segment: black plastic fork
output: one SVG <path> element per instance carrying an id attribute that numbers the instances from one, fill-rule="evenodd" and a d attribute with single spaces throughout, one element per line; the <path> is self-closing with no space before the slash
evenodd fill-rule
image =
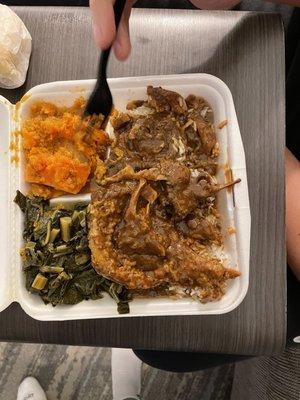
<path id="1" fill-rule="evenodd" d="M 102 51 L 100 57 L 98 71 L 97 81 L 92 93 L 89 98 L 84 112 L 84 116 L 97 115 L 102 114 L 106 119 L 109 115 L 112 109 L 113 105 L 113 101 L 112 96 L 107 80 L 106 70 L 111 50 L 111 46 L 107 49 Z M 114 9 L 116 32 L 118 31 L 118 28 L 124 8 L 126 0 L 116 0 L 114 5 Z"/>

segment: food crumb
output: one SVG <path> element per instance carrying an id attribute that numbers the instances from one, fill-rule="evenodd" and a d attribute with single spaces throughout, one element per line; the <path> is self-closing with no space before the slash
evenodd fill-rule
<path id="1" fill-rule="evenodd" d="M 9 149 L 12 151 L 17 151 L 15 152 L 19 151 L 19 148 L 18 143 L 16 143 L 12 141 L 10 144 Z"/>
<path id="2" fill-rule="evenodd" d="M 227 232 L 229 235 L 234 234 L 236 233 L 236 229 L 235 228 L 231 226 L 232 227 L 228 227 L 227 230 Z"/>
<path id="3" fill-rule="evenodd" d="M 13 155 L 11 158 L 11 163 L 15 163 L 16 165 L 17 166 L 19 162 L 19 156 L 17 155 Z"/>
<path id="4" fill-rule="evenodd" d="M 222 129 L 228 124 L 228 120 L 226 119 L 224 120 L 223 121 L 219 123 L 218 128 L 219 129 L 221 130 Z"/>

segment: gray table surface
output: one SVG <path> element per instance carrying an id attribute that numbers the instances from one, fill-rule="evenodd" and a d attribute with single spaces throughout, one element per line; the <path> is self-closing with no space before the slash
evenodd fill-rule
<path id="1" fill-rule="evenodd" d="M 217 316 L 158 317 L 144 318 L 58 322 L 38 322 L 27 316 L 16 303 L 0 314 L 0 340 L 129 347 L 148 349 L 215 352 L 239 354 L 275 354 L 284 347 L 286 334 L 286 280 L 284 222 L 284 146 L 285 142 L 284 105 L 284 54 L 283 33 L 280 18 L 275 15 L 229 12 L 176 11 L 164 10 L 135 10 L 131 20 L 133 51 L 129 60 L 123 64 L 112 60 L 109 70 L 109 76 L 127 76 L 203 72 L 214 74 L 226 82 L 233 94 L 246 153 L 252 218 L 252 229 L 249 291 L 241 306 L 229 314 Z M 91 22 L 88 9 L 70 8 L 41 8 L 19 7 L 14 10 L 21 16 L 33 36 L 33 52 L 26 84 L 20 89 L 11 91 L 1 90 L 1 94 L 13 101 L 18 100 L 23 93 L 36 84 L 57 80 L 94 78 L 98 55 L 91 36 Z"/>

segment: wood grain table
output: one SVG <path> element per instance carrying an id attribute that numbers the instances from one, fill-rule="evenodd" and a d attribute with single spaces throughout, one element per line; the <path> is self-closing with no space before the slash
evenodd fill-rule
<path id="1" fill-rule="evenodd" d="M 131 21 L 133 51 L 128 61 L 122 64 L 112 59 L 109 71 L 109 77 L 203 72 L 216 75 L 226 82 L 233 94 L 246 154 L 252 218 L 252 229 L 249 291 L 241 306 L 229 314 L 216 316 L 157 317 L 53 322 L 39 322 L 28 317 L 16 303 L 0 314 L 0 340 L 86 345 L 131 347 L 143 349 L 153 349 L 214 352 L 238 354 L 275 354 L 283 349 L 286 337 L 286 264 L 284 228 L 284 194 L 285 92 L 284 47 L 283 32 L 280 16 L 274 15 L 233 12 L 217 12 L 154 10 L 134 10 Z M 21 16 L 33 36 L 33 52 L 26 84 L 21 89 L 10 91 L 1 89 L 1 94 L 15 102 L 23 93 L 36 84 L 57 80 L 95 78 L 98 53 L 91 36 L 91 22 L 88 8 L 40 8 L 18 7 L 14 10 Z"/>

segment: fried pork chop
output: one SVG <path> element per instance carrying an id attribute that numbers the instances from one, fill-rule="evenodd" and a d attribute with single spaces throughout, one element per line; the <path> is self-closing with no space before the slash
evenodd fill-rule
<path id="1" fill-rule="evenodd" d="M 202 98 L 190 96 L 185 100 L 179 94 L 160 88 L 147 87 L 148 102 L 136 102 L 137 106 L 136 112 L 127 114 L 119 113 L 112 118 L 112 124 L 115 130 L 116 140 L 106 164 L 106 173 L 99 182 L 99 189 L 93 193 L 91 202 L 89 240 L 92 256 L 92 263 L 97 272 L 131 289 L 145 290 L 162 286 L 178 286 L 196 290 L 199 298 L 203 301 L 214 300 L 222 297 L 226 281 L 240 275 L 238 271 L 226 267 L 209 249 L 212 244 L 221 245 L 222 241 L 219 217 L 215 203 L 216 192 L 236 182 L 230 182 L 225 185 L 219 185 L 214 177 L 217 163 L 216 139 L 212 122 L 213 118 L 211 108 Z M 149 108 L 149 115 L 138 115 L 138 103 Z"/>

